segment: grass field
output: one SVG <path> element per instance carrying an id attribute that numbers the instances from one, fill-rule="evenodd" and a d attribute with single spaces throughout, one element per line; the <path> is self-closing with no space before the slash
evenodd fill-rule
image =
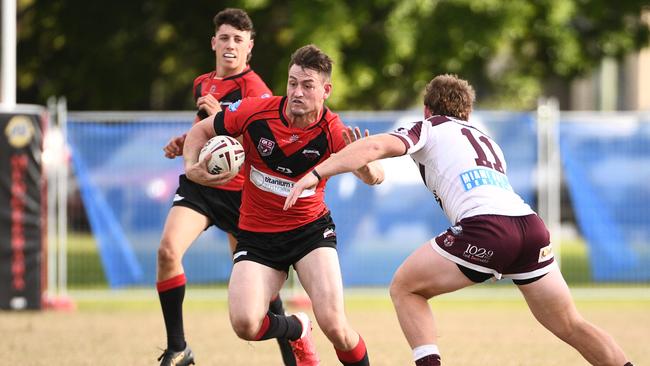
<path id="1" fill-rule="evenodd" d="M 165 346 L 164 327 L 155 289 L 107 290 L 92 238 L 88 236 L 75 236 L 70 240 L 69 265 L 70 295 L 75 299 L 77 310 L 70 312 L 0 312 L 0 330 L 4 337 L 0 345 L 0 365 L 19 365 L 34 366 L 56 364 L 72 365 L 157 365 L 156 358 Z M 578 353 L 557 339 L 536 323 L 515 287 L 507 283 L 488 283 L 437 298 L 431 302 L 439 329 L 439 343 L 445 365 L 473 366 L 484 365 L 516 366 L 586 365 Z M 650 353 L 647 349 L 647 339 L 650 334 L 650 287 L 642 285 L 624 287 L 613 285 L 602 286 L 591 284 L 586 247 L 580 240 L 562 242 L 562 269 L 572 288 L 578 307 L 585 317 L 606 330 L 619 342 L 635 365 L 650 365 Z M 208 287 L 190 287 L 185 301 L 185 327 L 188 340 L 196 354 L 198 365 L 282 365 L 275 342 L 246 342 L 238 339 L 231 329 L 228 318 L 224 285 Z M 412 365 L 410 350 L 401 332 L 386 289 L 346 289 L 347 312 L 353 327 L 364 336 L 373 366 Z M 323 366 L 338 365 L 333 348 L 315 324 L 314 333 Z"/>
<path id="2" fill-rule="evenodd" d="M 56 364 L 77 365 L 156 365 L 155 359 L 165 346 L 164 327 L 154 290 L 142 290 L 125 296 L 120 292 L 111 292 L 90 297 L 76 293 L 78 310 L 71 312 L 0 312 L 0 326 L 3 336 L 0 346 L 1 364 L 34 366 Z M 577 353 L 536 324 L 514 286 L 489 284 L 443 296 L 431 302 L 439 328 L 440 339 L 439 344 L 446 365 L 473 366 L 498 365 L 505 366 L 586 365 Z M 274 342 L 247 342 L 237 339 L 229 326 L 224 290 L 201 291 L 187 294 L 185 324 L 187 337 L 197 356 L 197 365 L 282 365 Z M 650 354 L 647 350 L 647 339 L 650 334 L 650 288 L 582 289 L 573 290 L 583 315 L 611 333 L 624 348 L 636 365 L 650 365 Z M 372 364 L 376 366 L 411 365 L 411 354 L 401 332 L 385 289 L 357 290 L 346 291 L 347 311 L 352 324 L 364 337 L 369 348 Z M 332 348 L 316 325 L 314 334 L 322 360 L 322 365 L 338 365 Z"/>

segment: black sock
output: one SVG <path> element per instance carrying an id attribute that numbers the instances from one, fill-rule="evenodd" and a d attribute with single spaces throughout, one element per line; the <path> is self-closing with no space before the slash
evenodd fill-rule
<path id="1" fill-rule="evenodd" d="M 285 366 L 296 366 L 295 356 L 293 352 L 292 348 L 287 339 L 283 338 L 276 338 L 281 354 L 283 362 Z M 285 315 L 285 311 L 283 307 L 283 303 L 279 295 L 269 303 L 269 311 L 275 314 L 280 315 Z"/>
<path id="2" fill-rule="evenodd" d="M 285 315 L 285 312 L 283 307 L 283 303 L 279 295 L 277 295 L 274 300 L 272 300 L 269 304 L 269 311 L 270 311 L 275 314 L 280 315 Z"/>
<path id="3" fill-rule="evenodd" d="M 302 332 L 302 325 L 298 318 L 294 316 L 277 315 L 269 311 L 266 316 L 261 330 L 255 340 L 262 340 L 274 338 L 283 338 L 291 340 L 299 339 Z"/>
<path id="4" fill-rule="evenodd" d="M 182 351 L 186 346 L 184 335 L 182 307 L 186 285 L 182 285 L 159 293 L 159 297 L 164 319 L 167 335 L 167 349 L 175 351 L 175 352 Z"/>
<path id="5" fill-rule="evenodd" d="M 431 354 L 426 356 L 415 361 L 415 365 L 418 366 L 440 366 L 441 364 L 441 359 L 439 355 L 433 354 Z"/>

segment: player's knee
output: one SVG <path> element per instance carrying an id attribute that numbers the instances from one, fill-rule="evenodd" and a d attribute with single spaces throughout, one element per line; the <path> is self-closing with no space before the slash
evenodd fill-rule
<path id="1" fill-rule="evenodd" d="M 173 245 L 172 246 L 170 242 L 163 239 L 160 246 L 159 246 L 157 255 L 158 261 L 159 266 L 163 266 L 171 264 L 175 262 L 179 261 L 182 254 L 179 250 L 175 249 Z"/>
<path id="2" fill-rule="evenodd" d="M 240 338 L 244 340 L 250 341 L 255 340 L 260 327 L 259 322 L 253 321 L 251 318 L 247 317 L 231 316 L 231 324 L 234 331 L 236 335 Z"/>
<path id="3" fill-rule="evenodd" d="M 394 276 L 389 287 L 389 293 L 393 303 L 400 300 L 403 296 L 409 293 L 408 289 L 407 284 L 403 279 L 403 278 L 398 271 Z"/>
<path id="4" fill-rule="evenodd" d="M 346 324 L 342 321 L 330 321 L 328 322 L 323 322 L 323 324 L 319 323 L 321 329 L 328 339 L 335 345 L 345 345 L 349 343 L 347 338 L 348 334 Z"/>

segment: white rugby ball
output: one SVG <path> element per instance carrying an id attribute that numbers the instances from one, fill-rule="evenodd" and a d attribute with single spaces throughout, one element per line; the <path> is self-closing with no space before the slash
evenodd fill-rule
<path id="1" fill-rule="evenodd" d="M 208 140 L 201 150 L 199 156 L 199 161 L 203 161 L 208 154 L 212 154 L 208 164 L 208 171 L 212 174 L 218 174 L 228 171 L 237 173 L 244 161 L 245 155 L 243 147 L 236 139 L 229 136 L 219 135 Z"/>

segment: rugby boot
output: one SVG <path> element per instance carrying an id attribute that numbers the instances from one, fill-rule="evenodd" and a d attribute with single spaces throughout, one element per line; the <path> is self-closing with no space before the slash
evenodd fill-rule
<path id="1" fill-rule="evenodd" d="M 311 322 L 305 313 L 300 312 L 293 315 L 301 322 L 303 329 L 300 338 L 294 341 L 289 341 L 295 357 L 297 366 L 316 366 L 320 365 L 320 361 L 316 351 L 315 345 L 312 336 L 312 331 Z"/>
<path id="2" fill-rule="evenodd" d="M 194 356 L 192 351 L 189 347 L 189 345 L 186 345 L 185 349 L 181 351 L 175 352 L 167 349 L 158 359 L 158 361 L 161 361 L 160 366 L 187 366 L 195 364 L 194 360 Z"/>

